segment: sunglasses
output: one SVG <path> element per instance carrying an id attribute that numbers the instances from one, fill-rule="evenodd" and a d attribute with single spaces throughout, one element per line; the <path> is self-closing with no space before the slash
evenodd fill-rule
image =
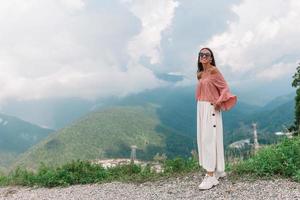
<path id="1" fill-rule="evenodd" d="M 200 52 L 199 54 L 202 59 L 204 56 L 208 58 L 209 57 L 212 55 L 209 53 L 204 53 Z"/>

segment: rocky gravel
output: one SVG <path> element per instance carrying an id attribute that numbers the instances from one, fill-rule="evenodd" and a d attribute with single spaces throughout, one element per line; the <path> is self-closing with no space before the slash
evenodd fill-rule
<path id="1" fill-rule="evenodd" d="M 0 199 L 11 200 L 63 200 L 104 199 L 106 200 L 141 199 L 145 200 L 150 199 L 186 199 L 190 200 L 197 199 L 241 199 L 245 200 L 258 199 L 300 199 L 300 183 L 294 182 L 288 179 L 277 178 L 272 180 L 258 180 L 252 181 L 241 179 L 234 181 L 230 180 L 226 177 L 219 180 L 220 184 L 208 190 L 199 191 L 198 186 L 202 182 L 203 175 L 198 173 L 193 173 L 180 177 L 174 177 L 158 181 L 139 183 L 128 183 L 116 182 L 97 184 L 77 185 L 66 187 L 44 188 L 33 188 L 16 186 L 4 187 L 0 187 Z"/>

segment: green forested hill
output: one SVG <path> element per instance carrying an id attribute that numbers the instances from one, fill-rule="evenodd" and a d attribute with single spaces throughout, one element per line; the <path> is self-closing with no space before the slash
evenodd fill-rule
<path id="1" fill-rule="evenodd" d="M 294 117 L 294 112 L 295 104 L 294 100 L 290 100 L 290 101 L 284 103 L 276 107 L 269 110 L 264 110 L 253 114 L 246 119 L 245 118 L 245 122 L 257 121 L 260 129 L 262 131 L 276 132 L 284 128 L 284 124 L 286 126 L 290 125 L 293 121 Z"/>
<path id="2" fill-rule="evenodd" d="M 126 105 L 142 105 L 148 102 L 154 103 L 160 105 L 157 111 L 159 119 L 166 125 L 180 131 L 188 136 L 195 138 L 196 136 L 196 111 L 197 105 L 194 96 L 195 87 L 185 87 L 179 88 L 173 87 L 175 88 L 163 88 L 147 91 L 132 95 L 115 102 L 111 104 Z M 295 94 L 290 94 L 277 97 L 271 101 L 267 102 L 265 106 L 256 106 L 240 101 L 238 95 L 238 103 L 229 111 L 222 112 L 225 139 L 235 132 L 240 135 L 245 134 L 239 132 L 246 129 L 252 132 L 252 128 L 251 126 L 252 122 L 257 122 L 259 131 L 273 133 L 282 129 L 284 124 L 286 125 L 292 123 L 294 116 L 294 100 Z"/>
<path id="3" fill-rule="evenodd" d="M 226 146 L 231 143 L 242 139 L 251 138 L 251 142 L 253 142 L 253 132 L 252 123 L 254 122 L 257 124 L 258 140 L 260 144 L 268 144 L 276 142 L 277 137 L 274 133 L 278 131 L 283 131 L 285 127 L 287 127 L 293 123 L 294 117 L 294 111 L 295 103 L 293 99 L 273 107 L 270 104 L 266 107 L 269 109 L 260 109 L 260 110 L 248 115 L 241 115 L 239 119 L 239 126 L 231 130 L 230 134 L 227 134 L 224 139 L 225 140 L 224 145 Z"/>
<path id="4" fill-rule="evenodd" d="M 12 151 L 18 153 L 22 152 L 33 145 L 53 131 L 53 130 L 42 128 L 36 125 L 34 125 L 28 122 L 26 122 L 15 117 L 2 114 L 0 114 L 0 150 L 3 151 Z"/>
<path id="5" fill-rule="evenodd" d="M 7 168 L 20 153 L 25 152 L 29 148 L 43 139 L 49 135 L 54 130 L 46 129 L 40 127 L 24 121 L 15 117 L 6 115 L 4 114 L 0 114 L 0 170 Z"/>
<path id="6" fill-rule="evenodd" d="M 57 164 L 68 159 L 85 159 L 123 157 L 129 157 L 130 153 L 130 146 L 134 141 L 139 148 L 137 152 L 139 159 L 151 159 L 156 152 L 167 152 L 169 157 L 177 155 L 190 155 L 190 150 L 196 147 L 196 102 L 194 98 L 194 87 L 183 87 L 181 88 L 162 88 L 153 90 L 149 90 L 120 99 L 113 99 L 107 103 L 93 106 L 93 108 L 99 109 L 75 121 L 38 144 L 20 157 L 18 164 L 24 162 L 31 166 L 36 166 L 41 161 Z M 275 99 L 264 107 L 252 106 L 238 100 L 237 105 L 230 111 L 223 112 L 224 142 L 225 147 L 229 144 L 238 140 L 252 137 L 252 122 L 257 122 L 258 126 L 258 138 L 260 143 L 271 143 L 276 138 L 274 131 L 281 131 L 283 124 L 289 124 L 293 121 L 294 111 L 294 98 L 290 95 L 286 95 Z M 153 142 L 147 144 L 148 140 Z"/>
<path id="7" fill-rule="evenodd" d="M 114 158 L 119 157 L 130 158 L 130 146 L 135 144 L 138 148 L 137 151 L 137 159 L 152 159 L 156 153 L 166 153 L 169 159 L 178 155 L 189 156 L 190 152 L 193 147 L 193 143 L 192 138 L 183 135 L 179 132 L 162 124 L 157 115 L 157 106 L 148 104 L 144 107 L 140 106 L 120 106 L 108 107 L 91 113 L 76 121 L 69 126 L 58 131 L 30 149 L 27 153 L 22 154 L 15 165 L 23 165 L 32 168 L 36 168 L 41 161 L 49 165 L 59 165 L 70 161 L 74 159 L 81 159 L 86 160 L 99 158 Z"/>

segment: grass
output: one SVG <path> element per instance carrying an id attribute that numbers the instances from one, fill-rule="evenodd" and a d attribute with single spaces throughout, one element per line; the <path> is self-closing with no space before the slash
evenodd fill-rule
<path id="1" fill-rule="evenodd" d="M 15 170 L 6 176 L 0 175 L 0 186 L 14 185 L 50 187 L 61 186 L 67 186 L 77 184 L 99 183 L 115 181 L 130 182 L 139 182 L 152 181 L 173 176 L 182 175 L 187 173 L 201 170 L 197 161 L 191 158 L 185 159 L 178 157 L 172 160 L 167 160 L 162 163 L 164 170 L 163 172 L 158 173 L 151 169 L 151 167 L 148 163 L 144 168 L 139 164 L 135 164 L 119 165 L 112 167 L 106 169 L 99 165 L 90 163 L 90 162 L 81 160 L 73 161 L 60 167 L 54 168 L 47 167 L 46 165 L 42 164 L 36 172 L 29 171 L 19 167 Z"/>

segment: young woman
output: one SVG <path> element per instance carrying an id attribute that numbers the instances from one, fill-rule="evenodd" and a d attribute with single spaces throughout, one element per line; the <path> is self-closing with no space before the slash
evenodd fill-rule
<path id="1" fill-rule="evenodd" d="M 202 48 L 199 53 L 198 60 L 198 66 L 197 75 L 198 83 L 196 89 L 197 111 L 197 139 L 199 159 L 199 164 L 206 170 L 206 174 L 202 182 L 199 186 L 199 189 L 209 189 L 219 183 L 218 178 L 226 176 L 225 170 L 223 134 L 222 111 L 226 111 L 232 108 L 237 103 L 237 96 L 230 93 L 229 88 L 220 70 L 216 67 L 213 52 L 208 48 Z"/>

